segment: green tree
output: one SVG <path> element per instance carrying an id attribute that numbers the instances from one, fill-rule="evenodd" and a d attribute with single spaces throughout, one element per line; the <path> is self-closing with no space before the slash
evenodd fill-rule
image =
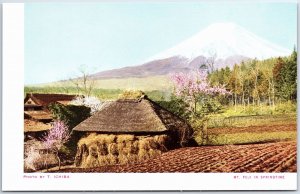
<path id="1" fill-rule="evenodd" d="M 238 103 L 238 98 L 241 93 L 242 93 L 243 87 L 241 72 L 240 66 L 236 64 L 235 64 L 233 68 L 232 72 L 229 79 L 229 86 L 231 90 L 233 93 L 234 101 L 233 103 L 235 107 L 235 111 Z"/>
<path id="2" fill-rule="evenodd" d="M 297 92 L 297 53 L 295 49 L 294 50 L 290 56 L 284 59 L 280 58 L 279 57 L 273 69 L 274 78 L 277 97 L 281 100 L 296 100 L 297 96 L 296 94 Z"/>

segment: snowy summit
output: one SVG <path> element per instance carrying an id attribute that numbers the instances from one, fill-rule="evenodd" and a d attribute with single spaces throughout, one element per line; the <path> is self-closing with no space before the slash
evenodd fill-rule
<path id="1" fill-rule="evenodd" d="M 239 64 L 240 62 L 255 58 L 260 59 L 265 59 L 273 57 L 285 56 L 289 55 L 291 51 L 261 38 L 241 27 L 233 23 L 217 23 L 209 26 L 205 29 L 197 34 L 173 47 L 162 52 L 146 60 L 140 65 L 126 67 L 100 72 L 93 75 L 96 79 L 107 78 L 141 77 L 164 75 L 176 72 L 187 72 L 193 69 L 198 69 L 200 64 L 205 64 L 207 60 L 212 57 L 214 58 L 214 65 L 216 69 L 227 67 L 231 67 L 235 64 Z"/>
<path id="2" fill-rule="evenodd" d="M 213 55 L 217 55 L 217 59 L 225 59 L 232 56 L 241 56 L 251 58 L 264 59 L 272 57 L 284 56 L 289 55 L 291 51 L 287 49 L 283 48 L 264 39 L 259 37 L 240 26 L 234 23 L 216 23 L 209 26 L 205 29 L 197 34 L 173 47 L 162 52 L 148 59 L 148 61 L 167 58 L 175 56 L 179 56 L 187 58 L 191 60 L 199 56 L 210 57 Z"/>

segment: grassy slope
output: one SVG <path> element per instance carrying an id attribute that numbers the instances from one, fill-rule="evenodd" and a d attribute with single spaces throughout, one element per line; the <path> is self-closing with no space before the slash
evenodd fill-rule
<path id="1" fill-rule="evenodd" d="M 254 133 L 248 132 L 242 133 L 226 134 L 210 135 L 207 144 L 212 145 L 219 145 L 238 144 L 242 144 L 259 143 L 274 142 L 278 141 L 295 140 L 297 139 L 297 132 L 295 131 L 287 131 L 281 132 L 283 131 L 279 132 L 268 132 Z"/>
<path id="2" fill-rule="evenodd" d="M 208 128 L 215 128 L 234 127 L 238 128 L 241 127 L 262 126 L 263 126 L 272 124 L 272 126 L 277 125 L 283 125 L 292 124 L 296 125 L 297 117 L 295 116 L 297 116 L 295 112 L 293 114 L 292 112 L 288 114 L 264 115 L 260 115 L 238 116 L 222 117 L 218 116 L 214 117 L 213 116 L 209 119 L 208 124 Z"/>
<path id="3" fill-rule="evenodd" d="M 272 106 L 265 105 L 263 104 L 259 106 L 257 105 L 253 105 L 243 106 L 241 105 L 224 107 L 222 113 L 215 115 L 216 116 L 226 117 L 233 116 L 238 116 L 257 115 L 270 115 L 296 113 L 297 108 L 297 104 L 295 102 L 287 101 L 288 102 L 276 103 L 274 107 Z"/>
<path id="4" fill-rule="evenodd" d="M 75 87 L 52 87 L 48 86 L 40 87 L 30 87 L 26 86 L 24 89 L 24 97 L 26 93 L 44 93 L 69 94 L 73 94 L 77 95 L 80 94 Z M 123 93 L 126 90 L 116 89 L 93 89 L 92 91 L 92 95 L 97 97 L 101 100 L 103 101 L 108 100 L 113 100 L 118 99 L 119 95 Z M 171 92 L 170 90 L 163 90 L 165 91 L 158 90 L 154 90 L 152 91 L 146 91 L 145 93 L 150 99 L 160 101 L 163 99 L 167 98 L 170 96 Z"/>
<path id="5" fill-rule="evenodd" d="M 100 89 L 108 89 L 113 90 L 117 89 L 124 90 L 133 89 L 145 91 L 160 90 L 167 90 L 172 88 L 172 85 L 169 78 L 166 76 L 148 76 L 150 77 L 138 78 L 117 78 L 107 79 L 95 80 L 95 88 Z M 73 83 L 69 81 L 62 81 L 60 82 L 56 82 L 43 84 L 33 85 L 31 86 L 40 87 L 74 87 Z"/>

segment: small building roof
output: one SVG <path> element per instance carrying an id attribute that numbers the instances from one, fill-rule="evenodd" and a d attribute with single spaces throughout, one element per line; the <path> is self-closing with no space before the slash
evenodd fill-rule
<path id="1" fill-rule="evenodd" d="M 28 93 L 25 98 L 24 101 L 25 104 L 29 99 L 32 99 L 36 105 L 47 106 L 51 103 L 56 102 L 63 102 L 64 104 L 73 100 L 76 96 L 76 95 L 58 94 L 46 94 L 32 93 Z"/>
<path id="2" fill-rule="evenodd" d="M 46 131 L 50 129 L 52 127 L 50 123 L 45 124 L 45 123 L 29 119 L 24 119 L 24 130 L 25 134 L 27 132 L 35 132 Z"/>
<path id="3" fill-rule="evenodd" d="M 27 108 L 36 108 L 43 107 L 41 105 L 33 104 L 25 104 L 24 107 Z"/>
<path id="4" fill-rule="evenodd" d="M 87 119 L 82 122 L 73 129 L 74 131 L 93 132 L 123 133 L 147 133 L 164 132 L 173 129 L 179 128 L 183 128 L 188 129 L 189 127 L 182 119 L 163 108 L 156 103 L 152 101 L 145 96 L 144 96 L 139 99 L 122 99 L 110 102 L 107 102 L 103 104 L 101 109 L 93 115 Z"/>
<path id="5" fill-rule="evenodd" d="M 37 111 L 24 111 L 24 114 L 27 116 L 24 118 L 29 117 L 36 120 L 51 120 L 52 118 L 52 114 L 50 112 L 46 111 L 39 110 Z"/>

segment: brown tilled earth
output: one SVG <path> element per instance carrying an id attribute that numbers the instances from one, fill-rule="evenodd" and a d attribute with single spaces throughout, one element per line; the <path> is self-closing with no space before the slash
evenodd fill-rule
<path id="1" fill-rule="evenodd" d="M 296 161 L 296 141 L 290 141 L 288 142 L 283 142 L 259 144 L 239 145 L 215 146 L 206 146 L 183 148 L 174 150 L 167 152 L 156 158 L 133 164 L 108 166 L 102 166 L 104 167 L 86 169 L 74 168 L 66 168 L 59 171 L 60 172 L 138 172 L 148 172 L 152 173 L 175 172 L 297 172 Z"/>

